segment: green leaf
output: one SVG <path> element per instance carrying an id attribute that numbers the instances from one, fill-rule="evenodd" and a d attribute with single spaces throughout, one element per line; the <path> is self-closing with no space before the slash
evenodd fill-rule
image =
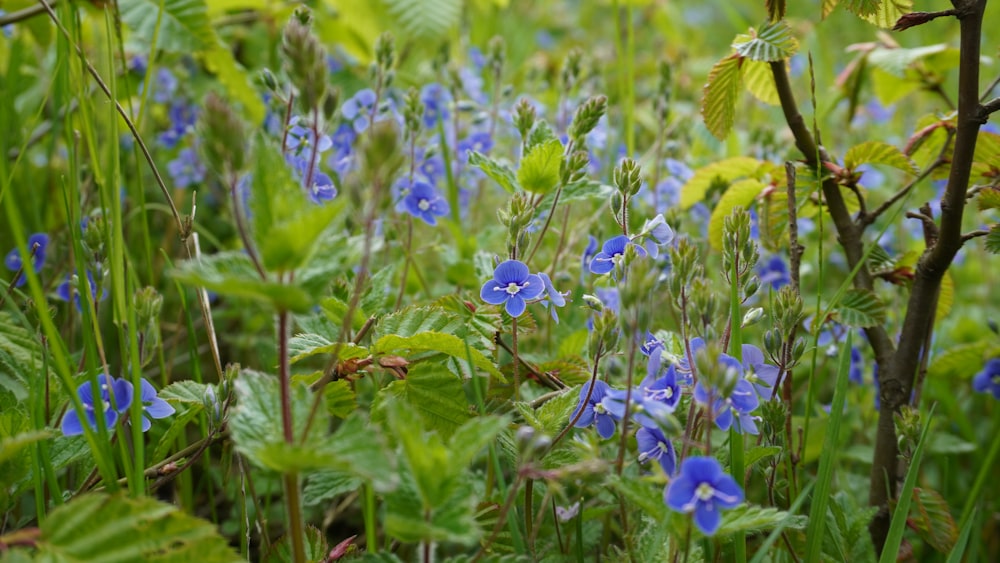
<path id="1" fill-rule="evenodd" d="M 187 260 L 172 271 L 173 277 L 182 283 L 201 287 L 223 295 L 246 298 L 267 303 L 279 310 L 285 310 L 300 313 L 308 311 L 315 302 L 314 297 L 298 287 L 280 283 L 261 280 L 248 257 L 241 251 L 229 251 L 197 259 Z"/>
<path id="2" fill-rule="evenodd" d="M 391 335 L 383 336 L 377 340 L 371 348 L 373 355 L 404 355 L 408 351 L 413 354 L 425 352 L 439 353 L 454 357 L 463 362 L 470 357 L 474 366 L 492 375 L 503 382 L 504 377 L 491 360 L 478 350 L 467 345 L 463 340 L 456 336 L 437 332 L 429 331 L 406 337 Z"/>
<path id="3" fill-rule="evenodd" d="M 378 421 L 386 418 L 386 409 L 391 407 L 389 399 L 395 398 L 405 404 L 408 409 L 418 414 L 423 421 L 422 426 L 439 432 L 445 437 L 449 437 L 472 416 L 461 380 L 457 378 L 440 365 L 423 363 L 412 367 L 404 380 L 395 381 L 385 387 L 377 394 L 372 416 Z"/>
<path id="4" fill-rule="evenodd" d="M 895 146 L 879 141 L 869 141 L 853 146 L 844 157 L 844 166 L 851 170 L 855 170 L 862 164 L 881 164 L 893 167 L 911 174 L 919 173 L 917 166 Z"/>
<path id="5" fill-rule="evenodd" d="M 774 106 L 780 105 L 780 100 L 769 63 L 761 61 L 748 60 L 744 65 L 744 83 L 748 91 L 756 98 L 762 102 Z"/>
<path id="6" fill-rule="evenodd" d="M 942 277 L 936 309 L 935 318 L 935 323 L 946 317 L 951 310 L 954 302 L 955 289 L 954 284 L 954 279 L 947 270 Z"/>
<path id="7" fill-rule="evenodd" d="M 663 491 L 661 486 L 651 486 L 651 483 L 641 480 L 624 478 L 611 472 L 606 481 L 611 488 L 620 493 L 625 500 L 637 507 L 644 513 L 652 517 L 656 520 L 661 521 L 668 518 L 670 513 L 663 501 Z"/>
<path id="8" fill-rule="evenodd" d="M 564 150 L 561 142 L 557 139 L 552 139 L 533 147 L 521 160 L 517 173 L 517 180 L 524 189 L 530 192 L 545 194 L 554 189 L 560 180 L 560 171 Z"/>
<path id="9" fill-rule="evenodd" d="M 321 354 L 332 354 L 336 349 L 339 361 L 368 357 L 370 354 L 367 348 L 350 342 L 340 343 L 338 348 L 338 344 L 319 334 L 307 333 L 293 336 L 289 342 L 289 350 L 292 364 L 308 357 Z"/>
<path id="10" fill-rule="evenodd" d="M 758 180 L 749 178 L 734 183 L 726 190 L 713 210 L 709 222 L 709 241 L 712 247 L 717 250 L 722 250 L 722 244 L 724 221 L 732 212 L 737 207 L 749 208 L 756 198 L 764 189 L 764 184 Z"/>
<path id="11" fill-rule="evenodd" d="M 738 178 L 753 175 L 761 167 L 761 162 L 751 157 L 733 157 L 712 163 L 696 170 L 692 176 L 682 188 L 679 203 L 682 210 L 686 210 L 698 203 L 703 202 L 708 191 L 712 184 L 718 181 L 730 183 Z"/>
<path id="12" fill-rule="evenodd" d="M 436 38 L 443 38 L 452 29 L 458 25 L 462 11 L 463 0 L 381 0 L 406 32 L 418 37 L 427 39 Z"/>
<path id="13" fill-rule="evenodd" d="M 175 404 L 175 406 L 196 404 L 201 405 L 205 404 L 206 398 L 209 394 L 209 385 L 200 383 L 190 380 L 185 380 L 172 383 L 158 392 L 158 396 L 163 399 Z M 215 391 L 213 388 L 212 392 L 214 395 Z"/>
<path id="14" fill-rule="evenodd" d="M 738 532 L 756 532 L 771 529 L 782 523 L 788 517 L 785 527 L 795 529 L 804 529 L 809 520 L 806 516 L 791 515 L 787 512 L 771 507 L 764 507 L 753 505 L 743 504 L 733 509 L 722 513 L 722 522 L 715 535 L 722 537 Z"/>
<path id="15" fill-rule="evenodd" d="M 822 18 L 825 19 L 835 8 L 838 4 L 840 0 L 823 0 L 822 5 Z"/>
<path id="16" fill-rule="evenodd" d="M 468 163 L 481 169 L 485 174 L 496 182 L 509 193 L 515 193 L 520 187 L 514 172 L 509 166 L 504 163 L 495 160 L 476 151 L 470 153 Z"/>
<path id="17" fill-rule="evenodd" d="M 701 111 L 706 127 L 717 139 L 722 140 L 729 134 L 735 120 L 736 103 L 741 89 L 743 64 L 745 59 L 736 53 L 724 58 L 714 65 L 709 74 L 708 81 L 703 90 L 703 96 Z"/>
<path id="18" fill-rule="evenodd" d="M 979 210 L 982 211 L 1000 208 L 1000 188 L 987 186 L 983 188 L 977 193 L 976 198 Z"/>
<path id="19" fill-rule="evenodd" d="M 449 440 L 450 462 L 454 467 L 467 468 L 477 457 L 480 451 L 492 442 L 502 430 L 510 424 L 510 418 L 506 416 L 479 416 L 468 421 L 456 430 Z"/>
<path id="20" fill-rule="evenodd" d="M 323 389 L 324 397 L 324 401 L 328 413 L 338 418 L 345 418 L 353 412 L 357 407 L 357 403 L 355 393 L 351 385 L 347 380 L 341 379 L 327 384 Z"/>
<path id="21" fill-rule="evenodd" d="M 984 245 L 985 249 L 992 254 L 1000 254 L 1000 223 L 991 226 L 989 233 L 985 236 Z"/>
<path id="22" fill-rule="evenodd" d="M 54 436 L 50 431 L 42 430 L 31 430 L 33 431 L 22 432 L 12 436 L 0 436 L 0 468 L 6 462 L 19 455 L 21 451 L 37 442 L 44 441 Z"/>
<path id="23" fill-rule="evenodd" d="M 40 553 L 47 557 L 47 561 L 71 562 L 76 561 L 93 561 L 130 563 L 136 561 L 163 562 L 238 562 L 242 561 L 219 534 L 212 523 L 186 514 L 171 505 L 146 497 L 130 498 L 97 493 L 83 495 L 53 510 L 41 525 L 42 536 L 37 545 Z"/>
<path id="24" fill-rule="evenodd" d="M 326 561 L 329 550 L 325 536 L 320 530 L 308 524 L 305 528 L 305 555 L 307 561 Z M 272 544 L 262 560 L 265 563 L 285 563 L 294 560 L 290 536 L 285 534 Z"/>
<path id="25" fill-rule="evenodd" d="M 303 488 L 303 503 L 309 506 L 319 505 L 330 501 L 337 496 L 355 491 L 362 485 L 362 481 L 356 477 L 346 472 L 330 470 L 322 470 L 306 474 L 306 482 Z"/>
<path id="26" fill-rule="evenodd" d="M 993 184 L 1000 175 L 1000 134 L 980 130 L 978 136 L 971 171 L 971 183 L 988 185 Z M 1000 195 L 997 187 L 993 185 L 984 189 L 980 193 L 980 209 L 983 209 L 982 203 L 983 193 L 987 193 L 986 197 L 993 203 L 992 208 L 1000 207 Z"/>
<path id="27" fill-rule="evenodd" d="M 615 188 L 609 185 L 588 178 L 568 185 L 564 186 L 560 194 L 559 203 L 565 203 L 576 201 L 606 201 L 615 190 Z M 547 209 L 551 208 L 555 193 L 554 191 L 545 196 L 537 207 L 539 209 Z"/>
<path id="28" fill-rule="evenodd" d="M 878 10 L 879 6 L 884 0 L 851 0 L 847 5 L 847 9 L 858 16 L 869 16 L 874 14 Z"/>
<path id="29" fill-rule="evenodd" d="M 863 328 L 883 324 L 886 319 L 885 306 L 873 291 L 852 288 L 846 291 L 835 309 L 840 321 L 847 326 L 858 328 Z"/>
<path id="30" fill-rule="evenodd" d="M 266 116 L 266 109 L 258 92 L 258 88 L 247 71 L 236 61 L 231 50 L 218 43 L 201 52 L 200 58 L 204 63 L 206 68 L 215 75 L 218 82 L 222 85 L 230 99 L 236 102 L 237 107 L 242 110 L 242 114 L 251 125 L 262 124 Z"/>
<path id="31" fill-rule="evenodd" d="M 451 496 L 437 506 L 428 510 L 423 504 L 412 474 L 407 468 L 401 471 L 401 486 L 395 491 L 385 497 L 385 531 L 387 535 L 403 542 L 445 542 L 472 545 L 480 538 L 482 531 L 476 520 L 475 503 L 476 493 L 470 478 L 463 477 L 457 481 L 451 491 Z"/>
<path id="32" fill-rule="evenodd" d="M 780 454 L 783 450 L 780 446 L 758 446 L 752 448 L 746 452 L 745 459 L 745 466 L 749 468 L 756 463 Z"/>
<path id="33" fill-rule="evenodd" d="M 765 3 L 768 14 L 769 20 L 773 22 L 783 19 L 786 11 L 786 0 L 766 0 Z"/>
<path id="34" fill-rule="evenodd" d="M 464 336 L 466 328 L 464 320 L 457 315 L 440 307 L 428 306 L 410 306 L 391 314 L 382 317 L 373 330 L 373 340 L 377 341 L 381 336 L 392 335 L 407 337 L 430 331 L 444 333 L 460 336 Z"/>
<path id="35" fill-rule="evenodd" d="M 928 447 L 928 452 L 932 454 L 947 455 L 957 455 L 975 452 L 979 447 L 974 443 L 966 441 L 959 437 L 949 433 L 941 431 L 936 431 L 929 440 Z"/>
<path id="36" fill-rule="evenodd" d="M 859 0 L 855 3 L 869 5 L 875 1 L 877 4 L 877 9 L 872 13 L 867 13 L 855 12 L 865 20 L 883 29 L 891 29 L 902 16 L 912 12 L 913 4 L 913 0 Z"/>
<path id="37" fill-rule="evenodd" d="M 965 380 L 971 379 L 982 367 L 989 358 L 999 352 L 997 345 L 990 341 L 985 340 L 977 342 L 953 345 L 935 356 L 928 369 L 928 377 L 943 379 L 950 381 Z"/>
<path id="38" fill-rule="evenodd" d="M 784 60 L 792 56 L 798 49 L 798 43 L 792 34 L 787 22 L 781 20 L 766 24 L 756 32 L 752 30 L 750 35 L 742 35 L 738 36 L 732 46 L 739 55 L 753 61 L 771 62 Z"/>

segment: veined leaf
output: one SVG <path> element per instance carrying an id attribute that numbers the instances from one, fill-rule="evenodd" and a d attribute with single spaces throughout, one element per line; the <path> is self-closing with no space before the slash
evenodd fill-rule
<path id="1" fill-rule="evenodd" d="M 562 143 L 557 139 L 552 139 L 536 146 L 527 153 L 521 160 L 517 174 L 517 180 L 524 189 L 533 193 L 548 193 L 559 183 L 563 151 Z"/>
<path id="2" fill-rule="evenodd" d="M 944 52 L 950 48 L 946 43 L 911 48 L 896 48 L 878 47 L 870 52 L 867 59 L 870 64 L 898 78 L 903 78 L 907 69 L 916 62 L 929 56 Z"/>
<path id="3" fill-rule="evenodd" d="M 981 189 L 976 196 L 977 204 L 980 211 L 1000 208 L 1000 188 L 992 187 L 986 187 Z"/>
<path id="4" fill-rule="evenodd" d="M 324 534 L 315 527 L 307 525 L 304 531 L 305 540 L 304 545 L 305 556 L 307 561 L 324 561 L 329 553 L 329 548 Z M 261 560 L 264 563 L 283 563 L 294 560 L 290 534 L 286 534 L 272 544 L 269 549 Z"/>
<path id="5" fill-rule="evenodd" d="M 988 184 L 995 182 L 1000 176 L 1000 134 L 984 131 L 980 131 L 978 135 L 971 172 L 972 178 L 970 182 Z M 1000 190 L 994 187 L 989 190 L 995 195 L 993 207 L 1000 207 Z"/>
<path id="6" fill-rule="evenodd" d="M 990 229 L 989 234 L 985 237 L 984 246 L 987 251 L 993 254 L 1000 254 L 1000 224 L 994 224 Z"/>
<path id="7" fill-rule="evenodd" d="M 343 419 L 350 415 L 357 407 L 356 396 L 350 382 L 344 379 L 340 379 L 329 383 L 323 388 L 324 401 L 327 411 L 333 416 Z"/>
<path id="8" fill-rule="evenodd" d="M 1000 354 L 1000 347 L 986 340 L 982 341 L 955 345 L 935 356 L 928 369 L 928 376 L 932 378 L 939 378 L 951 381 L 960 380 L 968 380 L 980 370 L 985 362 L 996 354 Z"/>
<path id="9" fill-rule="evenodd" d="M 707 84 L 703 87 L 703 95 L 701 111 L 706 127 L 716 138 L 721 140 L 726 137 L 732 128 L 735 118 L 736 105 L 741 87 L 744 58 L 736 53 L 721 60 L 714 65 L 709 75 Z"/>
<path id="10" fill-rule="evenodd" d="M 946 316 L 950 312 L 954 302 L 955 287 L 954 286 L 954 278 L 946 271 L 941 281 L 938 298 L 935 316 L 935 322 L 938 322 Z"/>
<path id="11" fill-rule="evenodd" d="M 755 158 L 739 156 L 726 159 L 712 163 L 695 171 L 693 175 L 681 189 L 679 204 L 682 210 L 686 210 L 698 203 L 703 201 L 710 186 L 717 180 L 730 183 L 740 177 L 753 176 L 762 163 Z"/>
<path id="12" fill-rule="evenodd" d="M 41 525 L 42 536 L 37 545 L 47 561 L 101 561 L 110 563 L 140 561 L 175 562 L 199 561 L 209 563 L 242 561 L 210 522 L 186 514 L 173 506 L 148 497 L 130 498 L 119 495 L 112 496 L 96 493 L 81 496 L 53 510 Z"/>
<path id="13" fill-rule="evenodd" d="M 824 19 L 835 9 L 839 2 L 839 0 L 823 0 L 822 7 L 822 18 Z"/>
<path id="14" fill-rule="evenodd" d="M 792 56 L 798 49 L 798 42 L 793 36 L 787 22 L 780 20 L 765 25 L 754 33 L 753 29 L 750 35 L 742 35 L 738 36 L 732 46 L 740 56 L 755 61 L 769 62 L 784 60 Z"/>
<path id="15" fill-rule="evenodd" d="M 869 5 L 874 2 L 877 8 L 872 12 L 868 13 L 856 12 L 861 18 L 883 29 L 891 29 L 902 16 L 912 12 L 913 4 L 913 0 L 859 0 L 855 3 Z"/>
<path id="16" fill-rule="evenodd" d="M 422 426 L 428 430 L 440 432 L 443 437 L 448 438 L 464 423 L 472 416 L 462 383 L 443 366 L 425 363 L 414 366 L 409 370 L 406 379 L 392 382 L 377 394 L 372 416 L 377 420 L 384 420 L 387 415 L 386 410 L 392 408 L 391 399 L 403 402 L 410 409 L 419 414 L 423 422 Z"/>
<path id="17" fill-rule="evenodd" d="M 895 146 L 879 141 L 867 141 L 852 147 L 848 150 L 844 158 L 844 166 L 852 171 L 862 164 L 880 164 L 890 166 L 911 174 L 916 174 L 920 172 L 914 163 Z"/>
<path id="18" fill-rule="evenodd" d="M 188 260 L 172 271 L 173 277 L 183 283 L 201 287 L 225 295 L 252 299 L 271 304 L 275 309 L 301 313 L 308 311 L 315 302 L 313 296 L 296 286 L 261 280 L 248 257 L 240 251 L 224 252 L 194 260 Z"/>
<path id="19" fill-rule="evenodd" d="M 781 104 L 769 63 L 761 61 L 748 60 L 745 64 L 744 78 L 744 82 L 747 89 L 755 98 L 767 104 L 776 106 Z"/>
<path id="20" fill-rule="evenodd" d="M 786 10 L 786 0 L 766 0 L 765 4 L 768 14 L 769 19 L 772 23 L 778 21 L 784 18 Z"/>
<path id="21" fill-rule="evenodd" d="M 307 357 L 319 354 L 332 354 L 338 347 L 338 343 L 332 342 L 322 335 L 307 333 L 293 336 L 289 342 L 289 346 L 292 364 Z M 368 349 L 349 342 L 339 344 L 338 359 L 341 361 L 351 359 L 364 358 L 370 355 Z"/>
<path id="22" fill-rule="evenodd" d="M 847 6 L 847 9 L 858 16 L 869 16 L 873 14 L 878 10 L 879 6 L 885 0 L 850 0 Z"/>
<path id="23" fill-rule="evenodd" d="M 459 23 L 462 5 L 462 0 L 382 0 L 390 12 L 407 32 L 419 37 L 428 38 L 440 38 Z"/>
<path id="24" fill-rule="evenodd" d="M 724 221 L 736 207 L 748 208 L 764 188 L 764 184 L 755 178 L 748 178 L 733 183 L 722 196 L 712 212 L 709 223 L 709 242 L 714 249 L 721 250 L 722 244 Z"/>
<path id="25" fill-rule="evenodd" d="M 753 505 L 743 504 L 731 510 L 722 513 L 722 522 L 716 534 L 722 537 L 738 532 L 753 532 L 771 529 L 789 519 L 784 525 L 788 528 L 795 529 L 804 529 L 809 519 L 805 516 L 790 516 L 787 512 L 771 507 L 764 507 Z"/>
<path id="26" fill-rule="evenodd" d="M 474 150 L 469 156 L 468 163 L 481 169 L 485 174 L 496 182 L 509 193 L 515 193 L 520 187 L 514 172 L 508 165 L 493 159 Z"/>
<path id="27" fill-rule="evenodd" d="M 407 337 L 388 335 L 379 338 L 371 348 L 372 353 L 376 355 L 387 354 L 393 354 L 402 355 L 403 350 L 413 353 L 431 352 L 445 354 L 456 358 L 463 362 L 470 357 L 474 366 L 492 375 L 502 381 L 506 379 L 489 358 L 477 349 L 467 345 L 463 340 L 453 335 L 429 331 Z"/>
<path id="28" fill-rule="evenodd" d="M 873 292 L 854 288 L 846 291 L 836 308 L 836 312 L 840 318 L 840 322 L 850 327 L 863 328 L 885 323 L 886 318 L 885 306 Z"/>
<path id="29" fill-rule="evenodd" d="M 913 529 L 936 550 L 941 553 L 949 553 L 954 546 L 958 537 L 958 528 L 945 499 L 936 490 L 921 488 L 914 488 L 908 524 Z"/>

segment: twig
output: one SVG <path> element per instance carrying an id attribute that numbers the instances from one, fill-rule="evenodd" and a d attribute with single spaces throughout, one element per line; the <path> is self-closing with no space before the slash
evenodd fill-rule
<path id="1" fill-rule="evenodd" d="M 998 111 L 1000 111 L 1000 97 L 997 97 L 983 104 L 982 107 L 983 111 L 988 115 Z"/>
<path id="2" fill-rule="evenodd" d="M 962 235 L 961 240 L 963 244 L 968 241 L 976 238 L 986 236 L 990 234 L 990 230 L 981 229 L 965 233 Z"/>
<path id="3" fill-rule="evenodd" d="M 44 12 L 46 9 L 44 5 L 38 5 L 29 7 L 10 13 L 0 16 L 0 27 L 21 22 Z M 56 4 L 58 0 L 50 0 L 49 5 L 51 6 Z"/>
<path id="4" fill-rule="evenodd" d="M 908 194 L 914 187 L 926 178 L 937 168 L 947 162 L 946 155 L 955 131 L 949 129 L 947 133 L 948 137 L 945 141 L 936 159 L 915 178 L 872 211 L 867 213 L 862 213 L 858 215 L 857 223 L 862 229 L 872 224 L 893 205 Z"/>
<path id="5" fill-rule="evenodd" d="M 788 225 L 789 233 L 790 275 L 791 285 L 797 295 L 799 293 L 800 283 L 800 276 L 801 258 L 804 252 L 804 248 L 798 241 L 797 209 L 796 192 L 796 174 L 794 164 L 787 161 L 785 165 L 787 182 L 787 197 L 789 220 Z"/>

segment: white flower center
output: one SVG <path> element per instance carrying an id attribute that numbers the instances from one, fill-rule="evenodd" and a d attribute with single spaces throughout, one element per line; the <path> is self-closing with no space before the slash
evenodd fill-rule
<path id="1" fill-rule="evenodd" d="M 420 199 L 418 203 L 418 208 L 422 211 L 426 211 L 431 207 L 430 202 L 426 199 Z"/>
<path id="2" fill-rule="evenodd" d="M 507 286 L 505 290 L 509 295 L 515 295 L 523 288 L 515 282 L 510 282 Z"/>
<path id="3" fill-rule="evenodd" d="M 712 499 L 715 493 L 715 489 L 707 482 L 702 482 L 695 491 L 695 495 L 698 499 L 706 502 Z"/>

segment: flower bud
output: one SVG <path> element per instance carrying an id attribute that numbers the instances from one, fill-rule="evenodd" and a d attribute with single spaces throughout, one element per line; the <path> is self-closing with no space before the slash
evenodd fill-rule
<path id="1" fill-rule="evenodd" d="M 741 325 L 743 328 L 751 326 L 759 321 L 763 317 L 764 313 L 763 308 L 759 307 L 754 307 L 749 310 L 744 316 Z"/>

